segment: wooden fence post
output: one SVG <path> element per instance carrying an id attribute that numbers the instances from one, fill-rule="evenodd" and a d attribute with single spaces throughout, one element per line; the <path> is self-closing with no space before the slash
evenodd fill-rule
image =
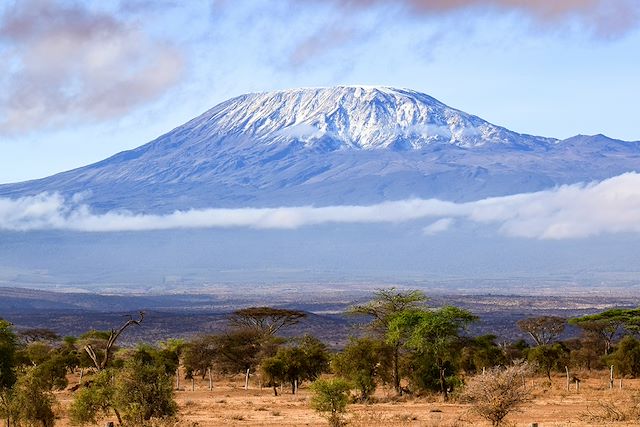
<path id="1" fill-rule="evenodd" d="M 613 389 L 614 383 L 614 365 L 611 365 L 610 370 L 610 379 L 609 388 L 612 389 Z"/>

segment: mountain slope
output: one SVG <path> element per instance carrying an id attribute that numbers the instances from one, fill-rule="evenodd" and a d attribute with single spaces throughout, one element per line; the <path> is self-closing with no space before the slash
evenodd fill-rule
<path id="1" fill-rule="evenodd" d="M 68 196 L 84 192 L 86 201 L 98 210 L 124 208 L 136 211 L 157 212 L 200 207 L 357 204 L 410 197 L 437 197 L 450 200 L 468 200 L 491 196 L 538 190 L 560 184 L 601 179 L 640 168 L 640 144 L 613 140 L 601 135 L 573 137 L 565 141 L 516 133 L 450 107 L 424 94 L 407 90 L 372 87 L 338 87 L 334 88 L 303 89 L 244 95 L 227 101 L 140 148 L 121 153 L 95 164 L 39 180 L 0 186 L 0 196 L 15 197 L 47 191 L 58 191 Z"/>

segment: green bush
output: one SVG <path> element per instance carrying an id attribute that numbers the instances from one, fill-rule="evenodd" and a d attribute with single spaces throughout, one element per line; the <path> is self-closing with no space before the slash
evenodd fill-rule
<path id="1" fill-rule="evenodd" d="M 615 365 L 621 374 L 636 377 L 640 376 L 640 341 L 632 336 L 625 336 L 616 346 L 615 351 L 606 358 L 608 365 Z"/>
<path id="2" fill-rule="evenodd" d="M 312 393 L 311 406 L 317 411 L 323 414 L 327 417 L 330 426 L 335 427 L 339 427 L 345 425 L 342 414 L 346 411 L 346 407 L 348 403 L 350 387 L 349 383 L 342 378 L 332 379 L 333 380 L 320 379 L 316 380 L 311 386 Z"/>
<path id="3" fill-rule="evenodd" d="M 22 375 L 21 375 L 12 390 L 10 404 L 10 412 L 14 421 L 13 425 L 29 427 L 53 427 L 56 419 L 53 410 L 55 399 L 49 388 L 49 384 L 40 377 L 36 369 L 30 369 Z"/>
<path id="4" fill-rule="evenodd" d="M 134 357 L 125 362 L 123 368 L 118 370 L 113 369 L 105 370 L 94 377 L 89 387 L 83 389 L 78 392 L 70 410 L 72 421 L 76 424 L 95 424 L 112 411 L 117 418 L 120 424 L 127 426 L 146 426 L 154 420 L 163 419 L 174 416 L 177 411 L 177 406 L 173 398 L 173 392 L 172 377 L 166 373 L 166 366 L 162 363 L 145 363 L 138 358 Z"/>

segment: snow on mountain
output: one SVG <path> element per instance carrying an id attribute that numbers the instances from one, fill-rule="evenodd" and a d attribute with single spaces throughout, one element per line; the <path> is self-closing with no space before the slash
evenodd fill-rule
<path id="1" fill-rule="evenodd" d="M 448 107 L 430 96 L 414 91 L 380 87 L 344 87 L 297 89 L 277 92 L 244 95 L 230 100 L 214 108 L 188 124 L 191 128 L 200 130 L 212 138 L 240 135 L 265 143 L 274 143 L 280 140 L 299 140 L 309 146 L 328 140 L 333 144 L 323 144 L 325 148 L 333 149 L 346 148 L 370 149 L 391 148 L 407 148 L 418 149 L 436 143 L 447 143 L 463 147 L 480 146 L 486 144 L 516 144 L 524 142 L 529 145 L 548 143 L 554 140 L 517 134 L 489 123 L 479 118 Z"/>
<path id="2" fill-rule="evenodd" d="M 176 209 L 251 206 L 359 204 L 413 197 L 436 197 L 449 200 L 467 200 L 543 189 L 559 184 L 602 179 L 640 168 L 640 144 L 614 140 L 601 136 L 577 136 L 564 141 L 516 133 L 450 107 L 425 94 L 409 90 L 380 87 L 342 86 L 334 88 L 313 88 L 244 95 L 222 103 L 198 117 L 145 145 L 116 155 L 95 164 L 39 180 L 0 186 L 0 197 L 14 197 L 54 190 L 68 196 L 83 192 L 86 201 L 98 210 L 124 208 L 139 212 L 164 212 Z"/>

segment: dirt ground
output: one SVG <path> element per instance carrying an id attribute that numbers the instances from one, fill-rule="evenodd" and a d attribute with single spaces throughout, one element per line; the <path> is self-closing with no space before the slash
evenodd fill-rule
<path id="1" fill-rule="evenodd" d="M 193 392 L 191 382 L 184 382 L 175 394 L 180 410 L 179 422 L 175 426 L 196 427 L 231 426 L 326 426 L 328 422 L 309 407 L 310 393 L 305 383 L 295 396 L 286 388 L 276 398 L 270 388 L 260 389 L 257 378 L 251 381 L 248 390 L 244 390 L 243 378 L 214 378 L 213 389 L 208 391 L 209 381 L 195 380 Z M 539 427 L 582 426 L 640 426 L 640 418 L 632 408 L 640 402 L 640 380 L 624 379 L 621 387 L 618 379 L 613 389 L 609 388 L 608 371 L 578 374 L 582 381 L 578 392 L 573 383 L 567 392 L 565 377 L 555 376 L 550 386 L 546 378 L 527 378 L 527 385 L 533 392 L 534 399 L 519 412 L 507 416 L 508 426 L 529 426 L 536 422 Z M 470 412 L 470 405 L 459 403 L 445 403 L 438 397 L 410 397 L 394 398 L 390 391 L 378 390 L 376 397 L 377 402 L 372 404 L 349 404 L 347 417 L 350 426 L 427 426 L 431 427 L 482 426 L 491 425 Z M 60 418 L 55 425 L 65 427 L 70 426 L 66 414 L 73 395 L 69 391 L 56 393 L 60 404 L 58 410 Z M 78 379 L 71 378 L 70 385 Z"/>

